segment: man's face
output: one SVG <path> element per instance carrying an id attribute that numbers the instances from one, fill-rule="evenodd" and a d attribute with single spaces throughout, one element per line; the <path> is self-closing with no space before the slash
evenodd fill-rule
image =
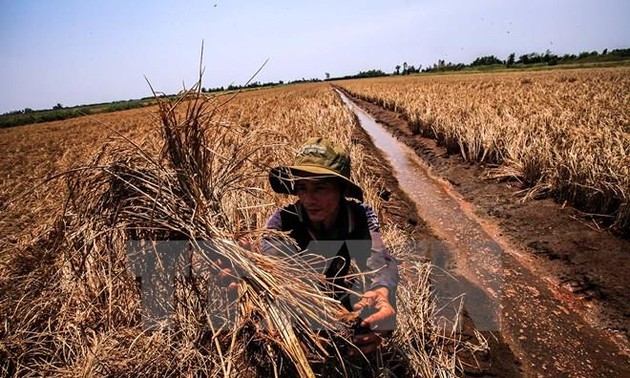
<path id="1" fill-rule="evenodd" d="M 341 197 L 340 187 L 336 180 L 332 178 L 307 178 L 296 181 L 297 194 L 309 218 L 313 222 L 323 222 L 325 227 L 330 228 L 334 223 L 338 213 L 338 209 Z"/>

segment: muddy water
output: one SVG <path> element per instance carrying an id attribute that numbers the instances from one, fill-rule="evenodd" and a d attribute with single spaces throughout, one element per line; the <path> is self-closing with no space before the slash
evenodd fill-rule
<path id="1" fill-rule="evenodd" d="M 572 306 L 555 296 L 544 279 L 536 276 L 519 261 L 520 252 L 514 249 L 500 237 L 498 228 L 476 216 L 469 205 L 450 189 L 449 185 L 432 175 L 430 170 L 412 150 L 398 141 L 369 115 L 349 100 L 343 93 L 339 93 L 343 101 L 354 112 L 374 143 L 386 156 L 401 187 L 415 203 L 419 214 L 441 240 L 430 239 L 418 248 L 418 253 L 427 254 L 435 265 L 453 275 L 439 281 L 437 296 L 444 298 L 454 298 L 462 294 L 465 298 L 465 309 L 478 330 L 499 332 L 519 359 L 522 371 L 528 376 L 571 377 L 589 376 L 618 377 L 630 376 L 630 366 L 627 353 L 603 331 L 592 327 L 573 311 Z"/>
<path id="2" fill-rule="evenodd" d="M 502 277 L 502 263 L 503 249 L 488 233 L 474 217 L 470 210 L 448 190 L 446 185 L 438 179 L 432 176 L 427 166 L 410 148 L 400 142 L 381 126 L 367 113 L 341 94 L 343 100 L 356 114 L 362 126 L 370 135 L 375 146 L 384 152 L 395 171 L 394 173 L 401 187 L 415 203 L 419 214 L 441 240 L 429 240 L 430 245 L 422 245 L 419 252 L 429 254 L 433 264 L 438 267 L 466 278 L 469 282 L 456 281 L 445 279 L 440 286 L 441 297 L 450 298 L 466 292 L 466 309 L 479 330 L 499 330 Z"/>

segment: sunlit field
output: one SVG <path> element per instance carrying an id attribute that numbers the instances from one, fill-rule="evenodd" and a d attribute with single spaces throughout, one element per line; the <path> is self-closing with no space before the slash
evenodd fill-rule
<path id="1" fill-rule="evenodd" d="M 346 358 L 354 318 L 324 291 L 323 278 L 307 262 L 290 256 L 274 257 L 243 249 L 237 241 L 244 238 L 256 247 L 269 234 L 263 227 L 272 210 L 293 199 L 272 193 L 266 180 L 270 168 L 291 163 L 296 149 L 310 136 L 326 136 L 351 152 L 353 179 L 364 189 L 366 201 L 381 214 L 389 205 L 380 198 L 382 164 L 367 148 L 368 140 L 357 131 L 358 123 L 329 84 L 321 83 L 286 86 L 227 95 L 207 95 L 194 90 L 156 106 L 0 130 L 3 158 L 0 162 L 1 253 L 0 267 L 0 371 L 4 375 L 111 375 L 138 376 L 197 375 L 241 377 L 330 374 L 357 376 L 361 360 Z M 630 68 L 457 75 L 418 75 L 336 82 L 350 93 L 404 114 L 415 133 L 437 139 L 452 154 L 486 165 L 488 177 L 522 181 L 525 198 L 551 195 L 624 232 L 630 223 L 630 93 Z M 462 342 L 458 334 L 435 327 L 436 308 L 431 297 L 430 266 L 419 259 L 418 251 L 408 249 L 410 237 L 400 225 L 384 223 L 382 234 L 401 263 L 402 281 L 398 291 L 398 327 L 384 349 L 378 370 L 384 375 L 406 365 L 410 375 L 451 377 L 464 368 L 458 352 L 484 351 L 488 347 L 481 336 L 474 342 Z M 147 329 L 146 293 L 130 265 L 129 242 L 136 240 L 184 240 L 190 243 L 189 271 L 174 278 L 172 317 L 169 324 Z M 223 284 L 217 280 L 217 259 L 226 262 L 241 275 L 237 302 L 230 298 Z M 325 336 L 306 326 L 315 322 L 330 330 Z M 219 241 L 209 253 L 205 243 Z M 232 321 L 216 323 L 216 317 Z"/>
<path id="2" fill-rule="evenodd" d="M 378 211 L 384 206 L 378 196 L 379 178 L 372 173 L 379 162 L 365 151 L 365 142 L 352 137 L 357 122 L 329 85 L 320 84 L 287 87 L 211 98 L 194 91 L 160 106 L 1 130 L 4 155 L 0 169 L 4 175 L 0 184 L 2 248 L 0 279 L 0 371 L 3 375 L 174 376 L 314 376 L 313 370 L 352 375 L 358 360 L 346 360 L 340 349 L 349 347 L 351 315 L 323 292 L 322 277 L 304 261 L 290 256 L 271 257 L 245 250 L 235 241 L 244 238 L 259 246 L 265 221 L 273 209 L 291 199 L 271 192 L 266 181 L 269 168 L 291 162 L 297 147 L 310 136 L 325 135 L 351 152 L 354 179 L 366 192 L 366 201 Z M 397 225 L 385 224 L 383 233 L 395 256 L 404 261 L 398 297 L 398 328 L 383 352 L 397 357 L 388 359 L 408 367 L 410 374 L 421 376 L 453 376 L 461 366 L 456 353 L 462 348 L 483 348 L 483 339 L 479 345 L 459 343 L 457 335 L 433 329 L 431 320 L 435 310 L 430 298 L 429 267 L 403 246 L 408 237 Z M 146 329 L 143 290 L 129 268 L 128 243 L 132 240 L 190 240 L 191 272 L 176 278 L 171 322 L 166 328 Z M 224 287 L 216 280 L 217 257 L 248 278 L 240 282 L 238 301 L 230 301 Z M 327 337 L 307 327 L 312 321 L 330 329 Z M 218 241 L 212 253 L 204 249 L 203 241 Z M 213 320 L 217 316 L 234 320 L 219 326 Z M 380 365 L 383 374 L 396 366 Z"/>
<path id="3" fill-rule="evenodd" d="M 490 167 L 489 177 L 516 179 L 528 186 L 527 197 L 551 195 L 561 203 L 571 204 L 618 230 L 627 233 L 630 226 L 630 94 L 630 67 L 621 68 L 535 72 L 403 76 L 339 82 L 339 85 L 358 96 L 404 114 L 415 133 L 435 138 L 452 153 L 461 155 L 467 161 L 482 163 Z"/>

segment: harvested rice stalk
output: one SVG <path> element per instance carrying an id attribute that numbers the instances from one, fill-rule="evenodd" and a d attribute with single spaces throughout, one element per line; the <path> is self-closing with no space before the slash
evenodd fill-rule
<path id="1" fill-rule="evenodd" d="M 68 194 L 61 217 L 35 240 L 17 251 L 2 265 L 0 280 L 0 313 L 4 321 L 0 327 L 0 371 L 5 375 L 186 376 L 197 375 L 233 377 L 278 376 L 359 376 L 367 371 L 361 359 L 347 359 L 350 333 L 344 322 L 353 319 L 326 293 L 323 277 L 314 270 L 309 256 L 268 256 L 242 249 L 237 240 L 244 235 L 257 245 L 264 236 L 291 242 L 283 235 L 259 229 L 267 209 L 280 203 L 260 188 L 269 168 L 293 152 L 288 148 L 316 130 L 338 136 L 357 162 L 365 161 L 362 149 L 352 145 L 349 137 L 353 118 L 330 89 L 297 87 L 296 92 L 266 92 L 270 102 L 284 106 L 284 112 L 272 111 L 265 116 L 302 120 L 299 128 L 257 128 L 230 122 L 226 110 L 261 109 L 261 104 L 247 104 L 258 92 L 245 97 L 240 105 L 202 96 L 197 86 L 173 101 L 159 99 L 160 139 L 114 141 L 105 147 L 88 163 L 65 174 Z M 429 326 L 410 332 L 418 323 L 402 321 L 390 344 L 399 360 L 410 361 L 411 371 L 438 372 L 441 376 L 454 375 L 454 365 L 441 362 L 452 359 Z M 419 269 L 402 276 L 411 289 L 400 288 L 400 316 L 403 321 L 409 308 L 413 321 L 423 323 L 429 304 L 428 288 Z M 234 300 L 216 280 L 217 259 L 230 266 L 240 280 L 240 294 Z M 167 316 L 152 322 L 147 306 L 152 290 L 169 294 L 157 300 Z M 357 181 L 363 184 L 368 198 L 378 199 L 369 167 L 362 167 Z M 389 352 L 383 348 L 375 374 L 391 374 Z M 152 259 L 154 276 L 142 275 L 150 270 L 143 259 Z M 425 350 L 416 358 L 405 344 Z M 142 268 L 134 271 L 134 260 Z"/>

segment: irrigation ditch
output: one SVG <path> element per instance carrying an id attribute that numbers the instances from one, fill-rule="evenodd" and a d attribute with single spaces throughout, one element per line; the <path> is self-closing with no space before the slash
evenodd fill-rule
<path id="1" fill-rule="evenodd" d="M 430 230 L 417 249 L 436 266 L 435 284 L 438 301 L 447 301 L 464 296 L 464 315 L 467 323 L 486 336 L 490 345 L 490 355 L 480 371 L 466 372 L 476 376 L 622 377 L 630 376 L 629 351 L 626 335 L 601 326 L 601 319 L 594 315 L 597 301 L 577 290 L 568 295 L 557 282 L 538 266 L 539 261 L 512 239 L 506 236 L 507 232 L 495 221 L 480 214 L 470 200 L 459 194 L 452 180 L 444 180 L 432 170 L 431 166 L 416 153 L 416 149 L 399 140 L 364 109 L 365 104 L 340 88 L 335 89 L 345 104 L 354 112 L 373 145 L 392 167 L 392 174 L 417 210 L 418 215 L 427 225 Z M 623 310 L 621 320 L 612 318 L 611 323 L 623 322 Z"/>

